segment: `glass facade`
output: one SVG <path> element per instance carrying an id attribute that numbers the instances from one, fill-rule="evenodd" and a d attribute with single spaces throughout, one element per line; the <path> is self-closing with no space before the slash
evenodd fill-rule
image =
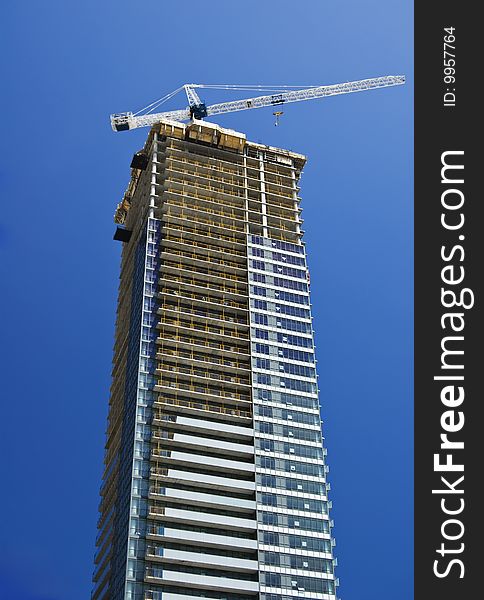
<path id="1" fill-rule="evenodd" d="M 188 125 L 164 122 L 152 128 L 143 150 L 148 166 L 132 170 L 130 183 L 114 219 L 130 232 L 123 244 L 111 394 L 92 600 L 188 600 L 202 596 L 222 600 L 335 600 L 337 580 L 334 571 L 332 527 L 320 414 L 305 247 L 302 238 L 298 181 L 305 159 L 302 155 L 247 142 L 244 135 L 196 120 Z"/>
<path id="2" fill-rule="evenodd" d="M 334 594 L 334 565 L 326 481 L 326 470 L 322 441 L 311 315 L 309 309 L 301 308 L 301 304 L 309 306 L 309 278 L 303 245 L 284 243 L 267 237 L 248 235 L 249 281 L 257 281 L 258 287 L 250 290 L 251 345 L 254 399 L 254 426 L 257 494 L 260 588 L 261 597 L 280 600 L 292 592 L 300 593 Z M 297 289 L 298 298 L 285 296 L 285 289 Z M 272 300 L 260 300 L 261 296 Z"/>

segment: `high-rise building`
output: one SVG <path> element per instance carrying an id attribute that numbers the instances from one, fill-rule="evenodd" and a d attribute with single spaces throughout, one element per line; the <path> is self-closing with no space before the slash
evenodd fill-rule
<path id="1" fill-rule="evenodd" d="M 306 157 L 296 153 L 247 141 L 245 135 L 197 120 L 187 125 L 166 121 L 152 127 L 143 150 L 133 157 L 129 187 L 116 212 L 117 238 L 123 242 L 112 381 L 92 600 L 197 600 L 201 597 L 229 600 L 335 600 L 335 585 L 332 528 L 320 417 L 309 291 L 298 182 Z"/>

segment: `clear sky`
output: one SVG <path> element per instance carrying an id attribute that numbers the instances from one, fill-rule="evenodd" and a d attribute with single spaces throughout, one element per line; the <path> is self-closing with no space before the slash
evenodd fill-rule
<path id="1" fill-rule="evenodd" d="M 412 8 L 410 0 L 191 1 L 59 0 L 3 0 L 0 42 L 2 61 L 0 185 L 3 199 L 0 223 L 2 346 L 2 405 L 0 447 L 4 483 L 1 497 L 0 598 L 7 600 L 84 600 L 89 597 L 110 378 L 120 247 L 113 240 L 113 212 L 128 182 L 131 154 L 142 146 L 147 130 L 114 134 L 109 127 L 109 113 L 138 109 L 184 83 L 327 84 L 390 74 L 407 74 L 407 86 L 288 105 L 277 128 L 270 108 L 216 118 L 218 123 L 247 133 L 248 139 L 305 153 L 309 159 L 301 181 L 322 398 L 341 586 L 338 594 L 345 600 L 407 600 L 412 597 L 413 464 L 412 385 L 413 211 L 412 150 Z M 213 91 L 204 98 L 213 103 L 230 97 Z M 184 97 L 178 96 L 168 108 L 184 108 Z"/>

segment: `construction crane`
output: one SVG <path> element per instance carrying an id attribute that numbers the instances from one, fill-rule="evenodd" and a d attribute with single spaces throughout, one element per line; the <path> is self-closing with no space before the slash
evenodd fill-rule
<path id="1" fill-rule="evenodd" d="M 369 90 L 405 84 L 405 76 L 387 76 L 324 86 L 312 86 L 301 90 L 302 86 L 271 86 L 186 84 L 135 113 L 130 112 L 111 114 L 111 124 L 114 131 L 123 131 L 153 125 L 163 120 L 183 122 L 194 118 L 201 119 L 215 115 L 270 106 L 276 106 L 289 103 Z M 202 102 L 195 90 L 199 88 L 244 91 L 272 92 L 271 94 L 240 100 L 208 105 Z M 181 110 L 153 113 L 159 106 L 170 99 L 181 90 L 185 91 L 188 101 L 188 107 Z M 279 116 L 283 113 L 278 111 L 275 115 Z"/>

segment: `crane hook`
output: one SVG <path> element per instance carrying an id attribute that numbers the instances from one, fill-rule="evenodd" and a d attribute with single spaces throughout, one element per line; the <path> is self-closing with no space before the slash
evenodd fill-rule
<path id="1" fill-rule="evenodd" d="M 274 125 L 277 126 L 279 125 L 279 121 L 280 117 L 284 114 L 283 111 L 277 111 L 273 113 L 273 114 L 276 118 Z"/>

